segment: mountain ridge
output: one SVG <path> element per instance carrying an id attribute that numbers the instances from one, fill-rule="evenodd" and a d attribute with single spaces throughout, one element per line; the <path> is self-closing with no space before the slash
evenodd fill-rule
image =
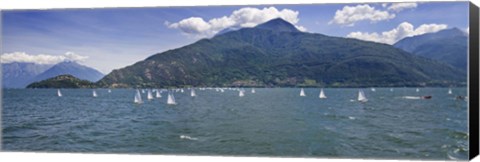
<path id="1" fill-rule="evenodd" d="M 465 81 L 466 74 L 440 62 L 413 55 L 390 45 L 358 40 L 349 38 L 333 37 L 321 34 L 300 32 L 296 30 L 271 30 L 276 28 L 270 26 L 270 21 L 252 28 L 244 28 L 218 35 L 209 39 L 202 39 L 189 45 L 155 54 L 143 60 L 123 68 L 114 70 L 99 81 L 98 85 L 104 87 L 173 87 L 196 86 L 257 86 L 266 87 L 317 86 L 350 87 L 373 86 L 395 86 L 450 85 Z"/>
<path id="2" fill-rule="evenodd" d="M 467 68 L 467 56 L 468 34 L 457 28 L 449 28 L 451 29 L 446 29 L 433 33 L 429 33 L 405 38 L 396 42 L 393 46 L 401 49 L 416 55 L 436 60 L 447 63 L 452 66 L 460 69 L 466 72 Z"/>

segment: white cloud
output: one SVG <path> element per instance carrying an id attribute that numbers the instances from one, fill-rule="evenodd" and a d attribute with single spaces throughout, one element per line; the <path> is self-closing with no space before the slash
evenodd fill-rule
<path id="1" fill-rule="evenodd" d="M 395 14 L 392 14 L 386 11 L 376 10 L 375 7 L 371 7 L 370 5 L 366 4 L 362 5 L 352 6 L 344 6 L 342 10 L 337 10 L 334 17 L 329 23 L 330 24 L 336 24 L 344 26 L 354 26 L 356 22 L 361 21 L 369 21 L 372 23 L 392 19 L 395 17 Z"/>
<path id="2" fill-rule="evenodd" d="M 415 8 L 417 7 L 417 3 L 411 2 L 406 2 L 404 3 L 392 3 L 387 9 L 392 11 L 399 12 L 403 10 L 411 8 Z"/>
<path id="3" fill-rule="evenodd" d="M 274 7 L 270 7 L 262 9 L 247 7 L 237 10 L 233 11 L 229 16 L 225 16 L 211 19 L 207 21 L 202 18 L 198 17 L 192 17 L 184 19 L 178 22 L 174 23 L 164 22 L 169 28 L 180 29 L 183 33 L 194 36 L 199 37 L 206 37 L 211 36 L 220 31 L 226 28 L 231 27 L 253 27 L 257 25 L 265 22 L 272 19 L 277 18 L 281 18 L 293 24 L 298 29 L 302 31 L 307 31 L 304 27 L 297 25 L 299 12 L 293 10 L 287 9 L 279 10 Z"/>
<path id="4" fill-rule="evenodd" d="M 14 52 L 12 53 L 6 53 L 1 55 L 0 58 L 1 63 L 21 62 L 25 62 L 41 64 L 54 64 L 65 61 L 82 61 L 86 60 L 89 56 L 83 56 L 76 54 L 72 52 L 67 52 L 63 55 L 49 55 L 45 54 L 33 55 L 28 54 L 24 52 Z"/>
<path id="5" fill-rule="evenodd" d="M 393 44 L 403 38 L 428 33 L 436 32 L 447 28 L 447 24 L 423 24 L 416 28 L 411 24 L 407 22 L 403 22 L 393 29 L 388 31 L 385 31 L 380 34 L 376 32 L 371 33 L 365 32 L 353 32 L 348 34 L 347 37 L 351 38 L 355 38 L 363 40 L 371 41 L 389 44 Z"/>

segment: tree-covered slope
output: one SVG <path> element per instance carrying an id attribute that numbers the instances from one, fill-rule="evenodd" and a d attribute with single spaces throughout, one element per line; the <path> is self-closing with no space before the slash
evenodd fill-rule
<path id="1" fill-rule="evenodd" d="M 51 78 L 37 82 L 32 83 L 27 86 L 27 88 L 96 88 L 95 84 L 87 80 L 81 80 L 77 78 L 72 75 L 61 75 Z"/>
<path id="2" fill-rule="evenodd" d="M 414 55 L 389 45 L 352 39 L 326 36 L 326 35 L 301 32 L 292 29 L 292 25 L 280 19 L 275 19 L 253 28 L 245 28 L 218 35 L 210 39 L 202 39 L 190 45 L 156 54 L 144 60 L 127 67 L 113 71 L 98 82 L 99 86 L 108 87 L 167 87 L 190 86 L 398 86 L 421 85 L 448 85 L 465 81 L 466 77 L 465 73 L 446 64 Z"/>
<path id="3" fill-rule="evenodd" d="M 467 66 L 467 51 L 468 37 L 466 33 L 457 28 L 453 28 L 451 29 L 446 29 L 435 33 L 431 33 L 410 37 L 405 38 L 401 40 L 394 44 L 394 46 L 417 55 L 447 63 L 466 72 Z"/>

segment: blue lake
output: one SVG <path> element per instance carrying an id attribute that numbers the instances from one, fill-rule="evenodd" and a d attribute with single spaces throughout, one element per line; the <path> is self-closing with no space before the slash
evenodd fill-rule
<path id="1" fill-rule="evenodd" d="M 111 94 L 105 89 L 97 89 L 98 97 L 93 98 L 91 89 L 62 89 L 63 97 L 56 97 L 57 89 L 3 89 L 2 109 L 2 150 L 10 151 L 67 152 L 149 154 L 211 155 L 303 157 L 429 159 L 459 159 L 466 160 L 468 156 L 468 144 L 467 101 L 454 99 L 456 95 L 466 96 L 467 88 L 453 88 L 453 94 L 448 94 L 448 88 L 419 88 L 419 93 L 413 88 L 393 88 L 393 92 L 388 88 L 376 88 L 375 93 L 369 89 L 363 89 L 369 101 L 365 103 L 356 102 L 358 88 L 324 88 L 327 99 L 319 99 L 319 88 L 305 88 L 306 97 L 299 97 L 299 88 L 257 88 L 255 93 L 250 93 L 250 88 L 246 88 L 245 97 L 238 97 L 238 91 L 226 89 L 224 93 L 213 90 L 196 90 L 197 97 L 191 97 L 189 90 L 173 93 L 176 99 L 177 105 L 167 105 L 167 92 L 162 92 L 162 98 L 146 100 L 146 93 L 142 93 L 144 104 L 133 104 L 135 89 L 112 89 Z M 401 96 L 422 96 L 431 95 L 432 99 L 426 100 L 405 99 Z"/>

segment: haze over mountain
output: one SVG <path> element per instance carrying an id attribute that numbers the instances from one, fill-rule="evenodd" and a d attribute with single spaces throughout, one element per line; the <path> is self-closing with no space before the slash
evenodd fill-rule
<path id="1" fill-rule="evenodd" d="M 39 74 L 45 71 L 49 68 L 53 66 L 54 65 L 37 64 L 33 63 L 13 62 L 11 63 L 2 63 L 2 87 L 7 88 L 23 88 L 30 83 L 29 82 L 29 81 Z"/>
<path id="2" fill-rule="evenodd" d="M 2 84 L 3 88 L 25 88 L 29 84 L 33 82 L 42 80 L 65 74 L 69 74 L 84 80 L 95 82 L 102 78 L 104 75 L 96 70 L 92 68 L 82 65 L 72 61 L 65 61 L 54 65 L 46 64 L 41 64 L 22 62 L 2 63 Z"/>
<path id="3" fill-rule="evenodd" d="M 87 80 L 93 82 L 95 82 L 102 78 L 104 75 L 98 71 L 94 69 L 77 63 L 72 61 L 65 61 L 57 64 L 53 66 L 47 70 L 33 78 L 30 83 L 33 82 L 39 81 L 57 76 L 59 75 L 68 74 L 72 75 L 82 80 Z"/>
<path id="4" fill-rule="evenodd" d="M 96 83 L 102 87 L 161 87 L 196 86 L 330 86 L 341 87 L 388 86 L 448 85 L 464 82 L 466 78 L 465 72 L 454 68 L 444 63 L 413 55 L 390 45 L 339 37 L 334 37 L 318 34 L 300 32 L 291 24 L 282 19 L 277 18 L 252 28 L 244 28 L 218 35 L 210 39 L 203 39 L 186 46 L 153 55 L 144 60 L 123 68 L 115 70 Z"/>
<path id="5" fill-rule="evenodd" d="M 429 33 L 411 37 L 404 38 L 393 45 L 396 47 L 420 56 L 437 60 L 447 63 L 457 68 L 467 71 L 467 56 L 468 34 L 464 32 L 457 28 L 452 28 L 439 31 L 435 33 Z"/>

